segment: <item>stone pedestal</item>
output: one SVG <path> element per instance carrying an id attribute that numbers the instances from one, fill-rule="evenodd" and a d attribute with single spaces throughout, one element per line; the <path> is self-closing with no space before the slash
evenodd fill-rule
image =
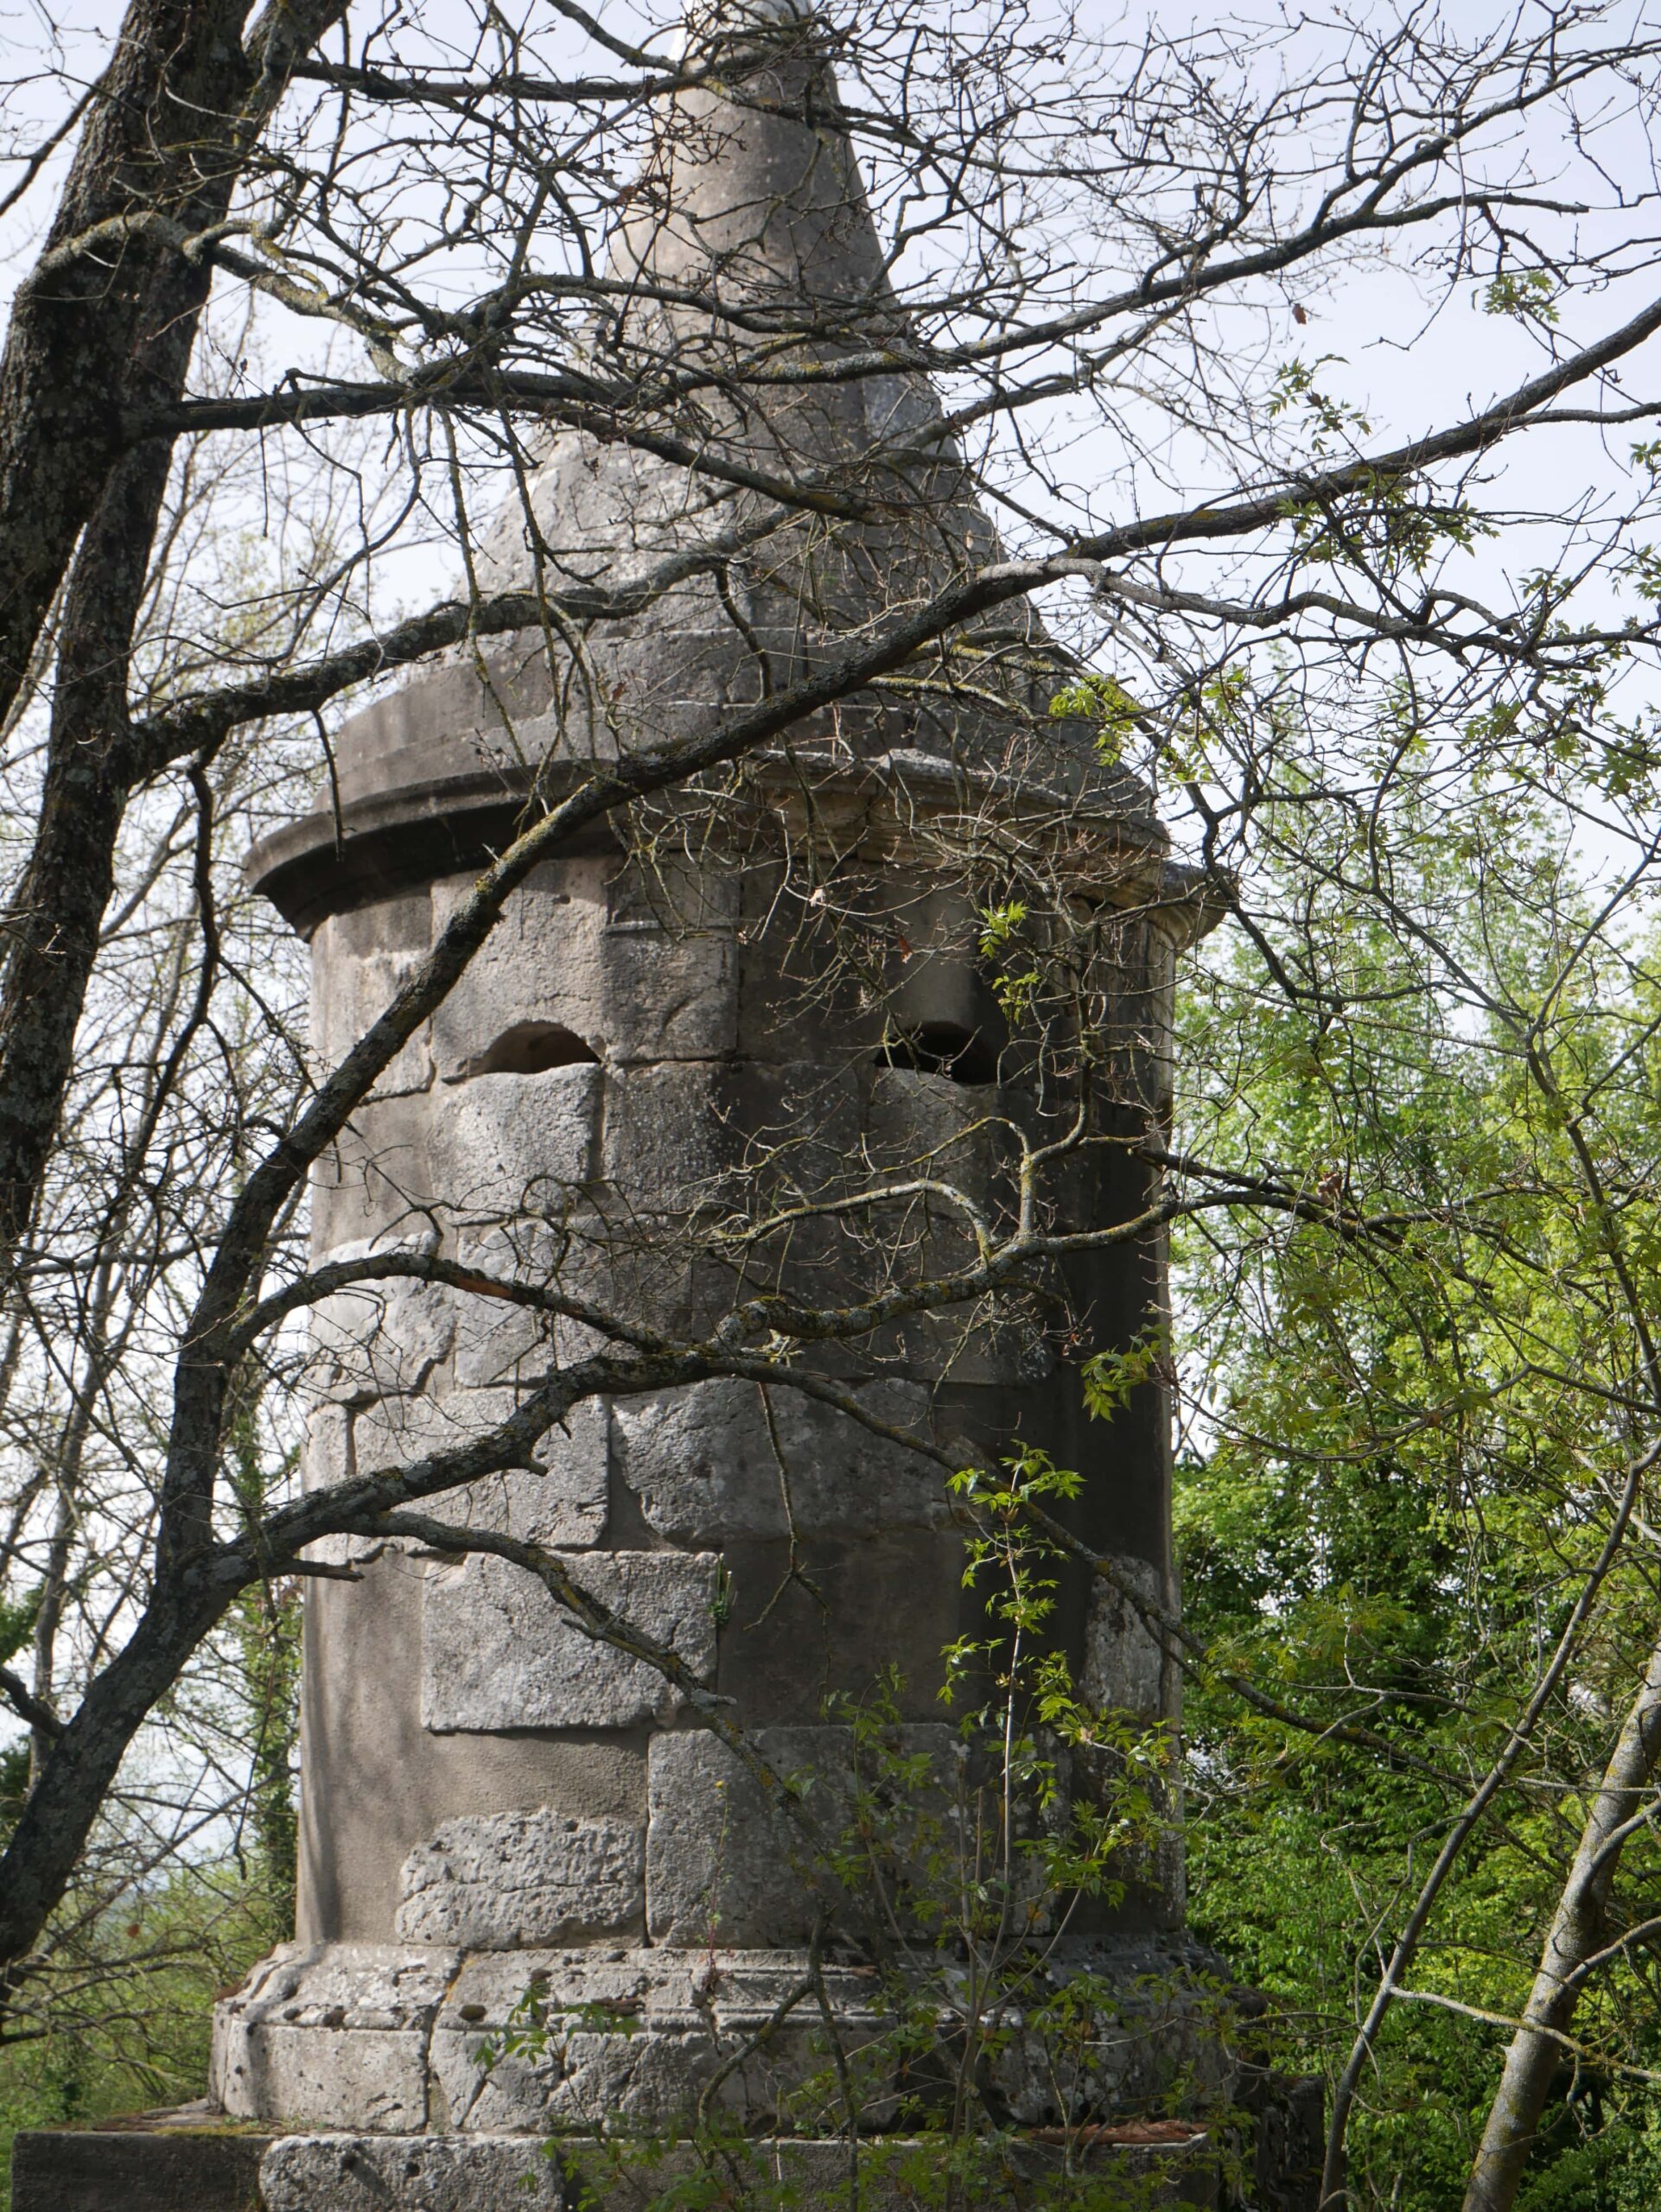
<path id="1" fill-rule="evenodd" d="M 1094 1471 L 1077 1523 L 1132 1588 L 1169 1607 L 1168 1452 L 1161 1385 L 1142 1382 L 1109 1432 L 1091 1434 L 1047 1332 L 1027 1315 L 1005 1326 L 921 1314 L 812 1362 L 852 1408 L 737 1377 L 585 1401 L 516 1468 L 436 1504 L 452 1524 L 550 1547 L 579 1584 L 715 1691 L 793 1803 L 757 1782 L 652 1663 L 586 1638 L 533 1576 L 500 1558 L 339 1541 L 329 1555 L 360 1578 L 310 1586 L 306 1627 L 300 1940 L 220 2010 L 213 2088 L 232 2114 L 326 2128 L 454 2129 L 481 2099 L 487 2127 L 670 2121 L 795 1980 L 817 1927 L 851 1960 L 880 1908 L 830 1878 L 875 1759 L 911 1764 L 970 1858 L 1009 1840 L 970 1833 L 997 1809 L 964 1784 L 958 1737 L 939 1703 L 945 1647 L 983 1630 L 941 1465 L 904 1443 L 907 1434 L 988 1465 L 1020 1440 Z M 920 1156 L 992 1212 L 1007 1205 L 1011 1125 L 1045 1132 L 1034 1091 L 891 1064 L 877 1007 L 807 1057 L 767 1016 L 777 950 L 759 913 L 777 875 L 702 883 L 696 929 L 671 912 L 645 927 L 638 862 L 616 851 L 549 862 L 514 899 L 488 957 L 456 988 L 386 1093 L 367 1106 L 316 1195 L 317 1258 L 435 1251 L 500 1281 L 553 1287 L 671 1334 L 706 1332 L 740 1289 L 687 1226 L 712 1194 L 743 1194 L 755 1159 L 788 1205 Z M 307 1484 L 325 1487 L 482 1434 L 598 1332 L 461 1288 L 399 1281 L 338 1292 L 319 1309 Z M 628 1999 L 649 2024 L 626 2053 L 598 2049 L 509 2113 L 501 2072 L 475 2082 L 459 2056 L 459 2005 L 501 2029 L 537 1974 L 556 2007 Z M 1143 1727 L 1174 1719 L 1175 1670 L 1120 1588 L 1064 1574 L 1054 1630 L 1086 1698 Z M 459 885 L 451 878 L 328 918 L 314 934 L 320 1009 L 366 1007 L 430 940 Z M 1130 1344 L 1159 1320 L 1160 1250 L 1135 1243 L 1072 1268 L 1066 1287 L 1098 1344 Z M 1072 1928 L 1135 1945 L 1181 1929 L 1181 1849 L 1171 1834 L 1128 1872 L 1123 1901 L 1074 1900 Z M 861 1263 L 812 1223 L 794 1241 L 782 1279 L 804 1297 L 859 1295 Z M 1166 1001 L 1174 931 L 1155 918 L 1128 925 L 1124 987 L 1155 1018 Z M 1111 1151 L 1070 1175 L 1075 1219 L 1116 1219 L 1144 1195 Z M 953 1264 L 958 1227 L 910 1218 L 893 1226 L 906 1265 Z M 880 1690 L 888 1718 L 861 1776 L 850 1718 Z M 722 2093 L 754 2125 L 776 2110 L 743 2069 Z M 703 989 L 702 1030 L 665 1033 Z M 553 1066 L 506 1065 L 554 1038 Z"/>
<path id="2" fill-rule="evenodd" d="M 942 2163 L 926 2141 L 903 2139 L 862 2151 L 851 2179 L 849 2145 L 837 2140 L 762 2140 L 702 2166 L 683 2148 L 620 2155 L 600 2145 L 569 2145 L 527 2166 L 523 2141 L 504 2137 L 467 2146 L 432 2138 L 379 2139 L 314 2137 L 277 2143 L 265 2157 L 261 2177 L 268 2212 L 512 2212 L 527 2206 L 538 2212 L 648 2212 L 664 2199 L 697 2202 L 705 2191 L 737 2212 L 806 2206 L 830 2212 L 910 2212 L 942 2198 Z M 1182 2205 L 1217 2208 L 1224 2202 L 1219 2147 L 1206 2132 L 1178 2124 L 1168 2129 L 1129 2127 L 1071 2147 L 1040 2141 L 1003 2145 L 972 2181 L 975 2212 L 1022 2212 L 1075 2202 L 1092 2212 Z"/>
<path id="3" fill-rule="evenodd" d="M 854 2079 L 862 2131 L 879 2133 L 930 2086 L 913 2037 L 894 2037 L 895 2015 L 875 1968 L 826 1961 L 809 1987 L 801 1948 L 678 1950 L 667 1946 L 474 1951 L 296 1944 L 277 1953 L 218 2013 L 212 2094 L 232 2117 L 282 2115 L 290 2125 L 466 2135 L 651 2134 L 698 2124 L 756 2133 L 812 2120 L 835 2126 L 846 2103 L 838 2057 Z M 1195 1968 L 1216 1965 L 1177 1940 L 1105 1936 L 1054 1947 L 1035 1999 L 1082 1974 L 1108 1996 L 1084 2042 L 1024 2034 L 1013 2010 L 983 2071 L 983 2089 L 1009 2125 L 1045 2127 L 1081 2116 L 1144 2113 L 1181 2078 L 1192 2096 L 1218 2100 L 1231 2086 L 1219 2058 L 1217 2008 L 1193 1987 Z M 942 1999 L 956 1993 L 950 1971 L 939 1984 Z"/>
<path id="4" fill-rule="evenodd" d="M 13 2212 L 648 2212 L 666 2196 L 678 2202 L 701 2190 L 735 2212 L 782 2212 L 782 2207 L 846 2212 L 855 2171 L 862 2212 L 913 2212 L 939 2198 L 942 2150 L 938 2141 L 904 2136 L 861 2143 L 854 2158 L 846 2139 L 756 2139 L 696 2152 L 687 2145 L 618 2143 L 568 2136 L 546 2144 L 520 2133 L 449 2135 L 311 2132 L 281 2136 L 233 2129 L 198 2105 L 91 2130 L 25 2130 L 15 2141 L 11 2177 Z M 1070 2190 L 1095 2212 L 1118 2203 L 1128 2212 L 1181 2203 L 1219 2208 L 1217 2212 L 1315 2212 L 1321 2142 L 1320 2085 L 1313 2082 L 1264 2082 L 1256 2098 L 1256 2139 L 1243 2146 L 1187 2122 L 1132 2122 L 1068 2133 L 1040 2130 L 990 2143 L 971 2181 L 976 2212 L 1021 2212 L 1066 2206 Z"/>

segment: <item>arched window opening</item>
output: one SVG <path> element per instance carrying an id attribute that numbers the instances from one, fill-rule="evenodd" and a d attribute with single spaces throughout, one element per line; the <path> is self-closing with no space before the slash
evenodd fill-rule
<path id="1" fill-rule="evenodd" d="M 941 1075 L 964 1086 L 980 1086 L 997 1080 L 997 1055 L 992 1046 L 980 1033 L 955 1022 L 927 1021 L 889 1037 L 879 1053 L 879 1063 L 888 1067 Z"/>
<path id="2" fill-rule="evenodd" d="M 467 1063 L 466 1073 L 468 1077 L 490 1073 L 538 1074 L 559 1067 L 596 1063 L 599 1056 L 586 1041 L 565 1027 L 552 1023 L 532 1021 L 516 1024 L 501 1033 L 483 1052 Z"/>

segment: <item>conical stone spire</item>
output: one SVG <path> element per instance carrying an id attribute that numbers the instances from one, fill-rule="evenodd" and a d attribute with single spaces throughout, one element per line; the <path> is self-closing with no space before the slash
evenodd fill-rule
<path id="1" fill-rule="evenodd" d="M 627 288 L 589 337 L 589 364 L 598 389 L 642 395 L 633 416 L 554 431 L 540 441 L 524 484 L 482 531 L 470 565 L 479 591 L 625 592 L 678 565 L 690 571 L 637 616 L 558 623 L 458 650 L 346 724 L 336 743 L 346 874 L 342 875 L 334 806 L 270 840 L 259 854 L 262 887 L 303 928 L 336 903 L 483 855 L 510 826 L 529 783 L 557 787 L 550 766 L 653 747 L 811 675 L 998 555 L 997 541 L 926 378 L 907 365 L 913 334 L 891 283 L 816 21 L 780 4 L 727 0 L 689 25 L 691 50 L 732 67 L 662 103 L 652 149 L 613 242 L 608 273 Z M 793 732 L 793 746 L 830 746 L 843 760 L 910 752 L 968 771 L 1086 787 L 1113 840 L 1161 849 L 1164 840 L 1135 781 L 1099 762 L 1087 727 L 1048 717 L 1049 699 L 1075 673 L 1023 602 L 976 626 L 973 680 L 955 688 L 949 660 L 938 660 L 901 712 L 864 693 Z"/>

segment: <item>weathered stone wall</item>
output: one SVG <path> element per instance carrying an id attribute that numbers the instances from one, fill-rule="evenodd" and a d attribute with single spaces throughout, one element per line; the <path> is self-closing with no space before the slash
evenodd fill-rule
<path id="1" fill-rule="evenodd" d="M 696 921 L 652 913 L 621 854 L 550 864 L 519 895 L 481 962 L 405 1052 L 320 1193 L 314 1243 L 320 1261 L 409 1243 L 506 1274 L 521 1273 L 683 1327 L 731 1287 L 677 1279 L 677 1210 L 746 1159 L 808 1191 L 928 1160 L 990 1205 L 1009 1167 L 995 1116 L 1032 1112 L 1021 1093 L 883 1064 L 880 1012 L 833 1042 L 824 1006 L 780 1010 L 777 955 L 765 931 L 741 943 L 740 899 L 704 880 Z M 754 1847 L 776 1889 L 776 1842 L 765 1822 L 754 1844 L 674 1693 L 647 1664 L 585 1641 L 530 1576 L 489 1557 L 440 1565 L 396 1552 L 366 1567 L 363 1583 L 316 1589 L 307 1628 L 302 1934 L 311 1940 L 547 1942 L 575 1932 L 573 1892 L 595 1887 L 586 1933 L 668 1942 L 805 1941 L 813 1909 L 798 1885 L 796 1919 L 776 1900 L 753 1927 L 735 1900 L 752 1878 L 727 1872 L 719 1911 L 694 1910 L 719 1843 L 731 1863 Z M 811 1733 L 829 1694 L 863 1694 L 892 1667 L 918 1719 L 934 1714 L 942 1647 L 965 1625 L 958 1541 L 939 1465 L 795 1392 L 722 1380 L 578 1407 L 520 1471 L 491 1478 L 443 1508 L 462 1524 L 499 1529 L 566 1551 L 585 1585 L 712 1680 L 748 1727 L 791 1730 L 795 1765 L 813 1766 Z M 323 1390 L 312 1421 L 306 1478 L 323 1484 L 479 1434 L 592 1332 L 441 1287 L 400 1283 L 339 1294 L 317 1319 Z M 881 1343 L 824 1354 L 876 1420 L 986 1456 L 1021 1436 L 1092 1466 L 1092 1540 L 1137 1560 L 1151 1592 L 1165 1588 L 1165 1452 L 1159 1391 L 1149 1385 L 1112 1427 L 1087 1430 L 1052 1382 L 1053 1352 L 1029 1325 L 989 1334 L 950 1314 L 907 1319 Z M 322 1036 L 340 1006 L 369 1015 L 457 893 L 447 884 L 328 921 L 315 938 Z M 1170 1706 L 1156 1648 L 1113 1592 L 1079 1584 L 1066 1630 L 1092 1689 L 1149 1719 Z M 1072 1294 L 1102 1342 L 1140 1335 L 1158 1296 L 1157 1253 L 1130 1248 L 1073 1269 Z M 1080 1220 L 1109 1219 L 1127 1203 L 1111 1157 L 1066 1191 Z M 961 1232 L 907 1211 L 894 1233 L 929 1244 L 911 1263 L 949 1262 Z M 845 1294 L 859 1273 L 830 1250 L 797 1269 L 811 1295 Z M 500 1065 L 549 1050 L 593 1055 L 530 1072 Z M 942 963 L 934 997 L 950 1007 L 964 987 Z M 540 1887 L 519 1872 L 535 1836 Z"/>

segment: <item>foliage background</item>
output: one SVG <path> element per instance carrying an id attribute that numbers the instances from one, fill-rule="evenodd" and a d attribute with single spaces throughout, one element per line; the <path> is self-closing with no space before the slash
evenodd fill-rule
<path id="1" fill-rule="evenodd" d="M 1176 1503 L 1187 1619 L 1212 1655 L 1308 1715 L 1374 1735 L 1367 1745 L 1300 1732 L 1247 1712 L 1212 1674 L 1190 1681 L 1188 1853 L 1193 1926 L 1274 2000 L 1283 2054 L 1332 2078 L 1459 1794 L 1479 1777 L 1560 1629 L 1607 1522 L 1617 1473 L 1647 1431 L 1644 1357 L 1633 1322 L 1654 1310 L 1658 1113 L 1652 890 L 1643 870 L 1611 914 L 1584 816 L 1597 807 L 1598 765 L 1582 748 L 1567 785 L 1520 775 L 1486 790 L 1454 747 L 1441 760 L 1426 747 L 1397 794 L 1372 814 L 1308 789 L 1260 817 L 1262 869 L 1246 889 L 1262 941 L 1218 940 L 1187 982 L 1180 1147 L 1226 1159 L 1309 1199 L 1306 1213 L 1213 1216 L 1178 1239 L 1177 1354 L 1187 1388 Z M 1611 1723 L 1632 1697 L 1657 1618 L 1656 1535 L 1646 1522 L 1606 1586 L 1601 1606 L 1529 1756 L 1461 1859 L 1365 2075 L 1349 2148 L 1359 2202 L 1425 2212 L 1460 2202 L 1508 2031 L 1524 2003 Z M 1616 1921 L 1637 1939 L 1589 1985 L 1520 2202 L 1537 2212 L 1635 2212 L 1661 2192 L 1661 2026 L 1651 1916 L 1661 1869 L 1651 1834 L 1640 1830 L 1621 1869 Z M 1607 1202 L 1601 1222 L 1569 1128 L 1587 1133 Z M 1616 1287 L 1607 1226 L 1631 1269 L 1636 1310 Z M 1530 1052 L 1562 1083 L 1554 1099 Z"/>

